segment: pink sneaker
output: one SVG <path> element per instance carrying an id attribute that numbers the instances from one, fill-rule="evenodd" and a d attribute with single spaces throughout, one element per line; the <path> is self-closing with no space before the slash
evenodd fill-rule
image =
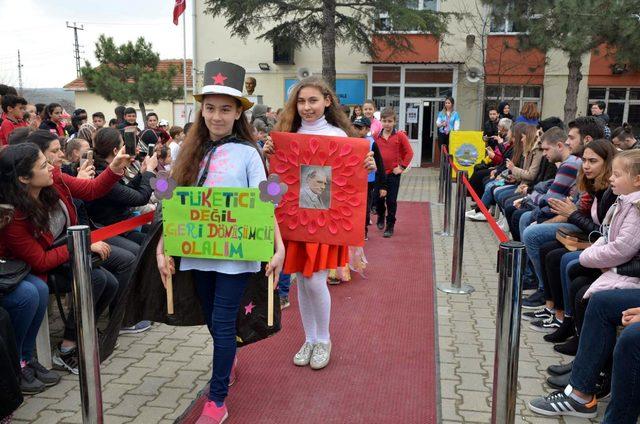
<path id="1" fill-rule="evenodd" d="M 213 401 L 207 401 L 204 406 L 201 415 L 196 422 L 196 424 L 220 424 L 224 422 L 228 417 L 228 411 L 226 406 L 224 403 L 221 407 L 217 407 Z"/>
<path id="2" fill-rule="evenodd" d="M 233 386 L 237 379 L 237 366 L 238 360 L 237 356 L 236 356 L 233 363 L 228 386 L 230 387 Z"/>

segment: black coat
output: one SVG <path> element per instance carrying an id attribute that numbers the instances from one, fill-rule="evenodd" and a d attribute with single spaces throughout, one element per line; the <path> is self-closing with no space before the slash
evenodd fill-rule
<path id="1" fill-rule="evenodd" d="M 595 223 L 591 217 L 591 214 L 587 215 L 579 211 L 574 211 L 567 219 L 568 222 L 575 225 L 581 229 L 587 236 L 593 232 L 600 232 L 600 225 Z M 607 212 L 612 205 L 616 201 L 617 197 L 609 187 L 608 189 L 595 193 L 595 197 L 598 199 L 597 208 L 597 214 L 599 222 L 603 222 Z M 598 237 L 590 238 L 594 240 Z"/>
<path id="2" fill-rule="evenodd" d="M 153 190 L 150 185 L 150 179 L 156 175 L 150 171 L 139 174 L 126 184 L 122 181 L 115 184 L 109 193 L 104 197 L 86 203 L 87 212 L 93 222 L 100 225 L 109 225 L 130 218 L 132 215 L 131 208 L 146 205 L 150 200 Z M 96 177 L 105 170 L 106 166 L 100 164 L 96 164 Z"/>

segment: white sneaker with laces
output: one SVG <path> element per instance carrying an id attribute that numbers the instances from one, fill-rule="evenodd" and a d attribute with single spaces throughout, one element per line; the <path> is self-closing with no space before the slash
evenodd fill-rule
<path id="1" fill-rule="evenodd" d="M 473 215 L 469 216 L 468 215 L 468 219 L 472 221 L 488 221 L 482 212 L 478 212 Z"/>

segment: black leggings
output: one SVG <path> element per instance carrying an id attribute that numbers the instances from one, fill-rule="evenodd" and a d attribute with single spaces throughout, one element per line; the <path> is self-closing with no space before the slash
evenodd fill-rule
<path id="1" fill-rule="evenodd" d="M 553 240 L 543 244 L 540 248 L 540 255 L 543 274 L 544 295 L 546 301 L 553 301 L 555 309 L 563 309 L 563 296 L 561 282 L 561 278 L 560 261 L 562 257 L 567 251 L 560 242 Z"/>
<path id="2" fill-rule="evenodd" d="M 492 169 L 481 169 L 479 170 L 475 170 L 469 181 L 473 189 L 479 197 L 483 196 L 485 183 L 484 180 L 490 176 Z"/>
<path id="3" fill-rule="evenodd" d="M 569 287 L 569 295 L 571 299 L 574 299 L 574 320 L 576 328 L 576 333 L 579 337 L 581 331 L 588 303 L 588 298 L 584 299 L 584 294 L 595 280 L 592 276 L 585 276 L 583 275 L 571 280 Z"/>

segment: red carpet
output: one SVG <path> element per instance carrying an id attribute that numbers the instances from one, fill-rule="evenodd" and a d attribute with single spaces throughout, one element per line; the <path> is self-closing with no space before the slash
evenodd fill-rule
<path id="1" fill-rule="evenodd" d="M 296 301 L 296 286 L 291 289 L 291 307 L 283 311 L 283 330 L 272 338 L 241 349 L 239 355 L 238 382 L 231 388 L 227 402 L 230 416 L 227 423 L 406 423 L 427 424 L 436 422 L 436 363 L 435 359 L 433 258 L 429 207 L 427 203 L 399 203 L 398 221 L 393 239 L 384 239 L 375 226 L 370 226 L 370 239 L 364 249 L 369 262 L 365 279 L 354 273 L 352 282 L 330 287 L 332 298 L 332 314 L 331 331 L 333 346 L 331 362 L 325 370 L 315 371 L 294 366 L 291 359 L 305 340 Z M 201 397 L 184 415 L 183 423 L 193 423 L 199 415 L 203 401 Z"/>

